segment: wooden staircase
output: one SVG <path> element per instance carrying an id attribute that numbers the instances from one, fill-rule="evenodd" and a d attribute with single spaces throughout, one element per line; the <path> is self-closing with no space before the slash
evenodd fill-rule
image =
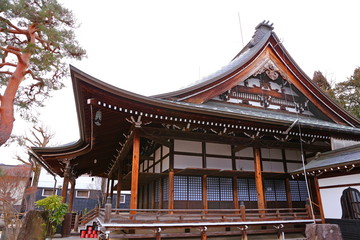
<path id="1" fill-rule="evenodd" d="M 85 214 L 81 215 L 83 214 L 78 215 L 78 218 L 74 225 L 74 229 L 77 230 L 79 226 L 84 226 L 88 223 L 92 221 L 99 216 L 100 212 L 100 208 L 98 207 L 91 210 Z"/>

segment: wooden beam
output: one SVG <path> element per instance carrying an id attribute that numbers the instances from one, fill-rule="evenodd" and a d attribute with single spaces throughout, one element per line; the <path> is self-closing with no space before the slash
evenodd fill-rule
<path id="1" fill-rule="evenodd" d="M 203 209 L 208 209 L 207 193 L 207 175 L 203 175 L 202 178 L 202 195 L 203 205 Z"/>
<path id="2" fill-rule="evenodd" d="M 232 166 L 232 170 L 236 170 L 236 157 L 235 146 L 233 145 L 231 145 L 231 154 Z"/>
<path id="3" fill-rule="evenodd" d="M 239 209 L 238 193 L 237 180 L 237 176 L 234 176 L 232 179 L 232 183 L 233 197 L 234 205 L 234 209 Z"/>
<path id="4" fill-rule="evenodd" d="M 138 131 L 134 130 L 136 131 L 133 131 L 133 146 L 132 165 L 131 184 L 131 190 L 130 205 L 130 209 L 136 209 L 137 207 L 138 186 L 139 170 L 140 147 L 140 137 Z"/>
<path id="5" fill-rule="evenodd" d="M 69 177 L 65 175 L 63 180 L 62 195 L 61 194 L 62 198 L 62 202 L 65 203 L 67 202 L 67 197 L 68 187 L 69 181 Z"/>
<path id="6" fill-rule="evenodd" d="M 276 139 L 272 140 L 260 139 L 254 140 L 248 137 L 243 137 L 224 135 L 226 134 L 221 135 L 206 133 L 193 132 L 160 128 L 150 127 L 144 127 L 141 129 L 143 136 L 161 136 L 168 139 L 177 139 L 197 141 L 212 142 L 218 143 L 227 144 L 245 147 L 256 146 L 264 146 L 274 148 L 278 148 L 299 149 L 299 143 L 289 142 L 282 142 Z M 317 151 L 321 152 L 330 150 L 330 146 L 323 146 L 307 144 L 303 143 L 304 150 L 312 152 Z M 273 137 L 273 134 L 268 135 Z"/>
<path id="7" fill-rule="evenodd" d="M 261 163 L 261 159 L 260 148 L 254 148 L 254 152 L 255 160 L 254 164 L 255 178 L 256 186 L 258 201 L 258 209 L 265 209 L 265 200 L 262 175 Z"/>
<path id="8" fill-rule="evenodd" d="M 75 187 L 76 181 L 74 178 L 70 180 L 70 185 L 71 185 L 69 198 L 68 211 L 70 213 L 72 212 L 73 204 L 74 197 L 75 191 Z"/>
<path id="9" fill-rule="evenodd" d="M 287 198 L 288 208 L 292 208 L 293 207 L 292 200 L 290 185 L 290 181 L 289 178 L 286 178 L 285 180 L 285 184 L 286 194 Z"/>
<path id="10" fill-rule="evenodd" d="M 321 195 L 319 187 L 318 178 L 316 177 L 314 177 L 314 182 L 316 194 L 317 196 L 319 209 L 322 222 L 323 225 L 325 222 L 324 212 L 323 207 Z"/>
<path id="11" fill-rule="evenodd" d="M 161 136 L 146 135 L 141 133 L 141 129 L 140 132 L 141 136 L 149 139 L 154 141 L 155 142 L 160 143 L 158 144 L 163 145 L 169 148 L 171 147 L 171 143 L 167 138 L 159 137 Z"/>
<path id="12" fill-rule="evenodd" d="M 119 155 L 117 156 L 116 160 L 108 174 L 109 177 L 113 176 L 116 172 L 116 171 L 119 167 L 121 163 L 125 158 L 128 154 L 130 150 L 132 145 L 133 145 L 133 141 L 134 135 L 135 130 L 133 130 L 130 134 L 128 138 L 120 151 Z"/>
<path id="13" fill-rule="evenodd" d="M 105 201 L 106 203 L 109 195 L 110 182 L 110 178 L 108 178 L 107 181 L 106 188 Z"/>
<path id="14" fill-rule="evenodd" d="M 113 195 L 114 191 L 114 181 L 116 180 L 112 179 L 111 181 L 110 194 L 111 202 L 113 201 L 113 197 L 114 193 Z"/>
<path id="15" fill-rule="evenodd" d="M 168 209 L 174 209 L 174 172 L 175 171 L 171 170 L 169 172 L 169 180 L 168 182 L 169 186 L 168 190 L 169 188 L 168 199 L 169 197 L 168 202 Z"/>

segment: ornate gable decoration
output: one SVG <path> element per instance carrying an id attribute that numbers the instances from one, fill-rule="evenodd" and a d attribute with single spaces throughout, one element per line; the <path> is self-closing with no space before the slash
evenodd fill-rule
<path id="1" fill-rule="evenodd" d="M 247 78 L 246 80 L 239 83 L 234 87 L 219 96 L 221 100 L 231 103 L 251 107 L 263 108 L 273 110 L 277 110 L 285 112 L 296 113 L 312 116 L 314 115 L 309 108 L 309 100 L 294 87 L 287 79 L 286 74 L 282 71 L 268 58 L 259 68 L 255 69 L 251 77 Z"/>
<path id="2" fill-rule="evenodd" d="M 286 80 L 287 80 L 287 78 L 286 74 L 282 71 L 269 59 L 260 67 L 260 69 L 256 71 L 253 75 L 254 76 L 256 76 L 265 72 L 268 77 L 272 80 L 274 81 L 279 77 L 279 73 L 283 79 Z"/>

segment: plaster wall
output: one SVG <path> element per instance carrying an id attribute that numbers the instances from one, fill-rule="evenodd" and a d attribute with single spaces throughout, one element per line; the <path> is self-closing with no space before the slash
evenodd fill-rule
<path id="1" fill-rule="evenodd" d="M 207 164 L 207 168 L 214 169 L 231 170 L 232 170 L 232 160 L 228 158 L 221 158 L 207 157 L 206 160 Z"/>
<path id="2" fill-rule="evenodd" d="M 179 140 L 175 140 L 174 143 L 174 149 L 175 151 L 184 152 L 198 153 L 202 153 L 202 143 L 200 142 L 191 141 Z"/>
<path id="3" fill-rule="evenodd" d="M 202 157 L 196 156 L 178 155 L 174 155 L 174 168 L 176 169 L 195 168 L 202 168 Z"/>
<path id="4" fill-rule="evenodd" d="M 236 170 L 249 171 L 254 171 L 254 161 L 252 160 L 236 160 Z"/>
<path id="5" fill-rule="evenodd" d="M 214 154 L 227 156 L 231 156 L 231 147 L 230 145 L 222 144 L 210 143 L 206 143 L 206 153 L 209 154 Z"/>
<path id="6" fill-rule="evenodd" d="M 75 188 L 78 189 L 101 190 L 101 178 L 97 177 L 93 177 L 88 175 L 82 175 L 76 179 L 76 183 Z M 41 188 L 53 188 L 54 186 L 55 180 L 54 182 L 54 177 L 45 170 L 41 168 L 41 174 L 40 174 L 38 187 Z M 56 187 L 62 187 L 63 183 L 63 178 L 56 176 L 57 184 L 56 182 Z M 68 186 L 70 189 L 70 184 Z"/>
<path id="7" fill-rule="evenodd" d="M 283 163 L 281 162 L 262 161 L 262 165 L 264 173 L 265 172 L 284 172 L 284 170 Z"/>
<path id="8" fill-rule="evenodd" d="M 253 148 L 248 147 L 248 148 L 243 149 L 235 153 L 236 156 L 239 157 L 253 157 Z"/>

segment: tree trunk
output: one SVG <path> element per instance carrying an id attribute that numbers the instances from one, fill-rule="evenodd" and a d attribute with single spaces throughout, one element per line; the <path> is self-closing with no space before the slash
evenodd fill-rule
<path id="1" fill-rule="evenodd" d="M 17 240 L 45 240 L 45 237 L 47 233 L 46 222 L 46 216 L 45 212 L 30 210 L 26 215 L 19 233 Z"/>
<path id="2" fill-rule="evenodd" d="M 31 55 L 31 52 L 23 52 L 25 53 L 18 52 L 17 56 L 18 60 L 17 66 L 15 70 L 9 79 L 7 86 L 5 90 L 4 95 L 0 96 L 0 146 L 4 144 L 9 138 L 11 134 L 13 128 L 14 116 L 14 100 L 20 84 L 24 78 L 27 73 L 28 68 Z M 29 36 L 30 40 L 27 44 L 31 44 L 35 43 L 35 29 L 36 31 L 35 25 L 30 25 L 28 31 L 29 29 Z"/>
<path id="3" fill-rule="evenodd" d="M 39 181 L 39 177 L 41 172 L 41 167 L 39 163 L 35 162 L 34 163 L 35 167 L 34 171 L 34 175 L 32 185 L 32 191 L 30 195 L 28 204 L 27 209 L 30 210 L 34 210 L 34 204 L 36 197 L 36 193 L 35 189 L 37 189 Z"/>

